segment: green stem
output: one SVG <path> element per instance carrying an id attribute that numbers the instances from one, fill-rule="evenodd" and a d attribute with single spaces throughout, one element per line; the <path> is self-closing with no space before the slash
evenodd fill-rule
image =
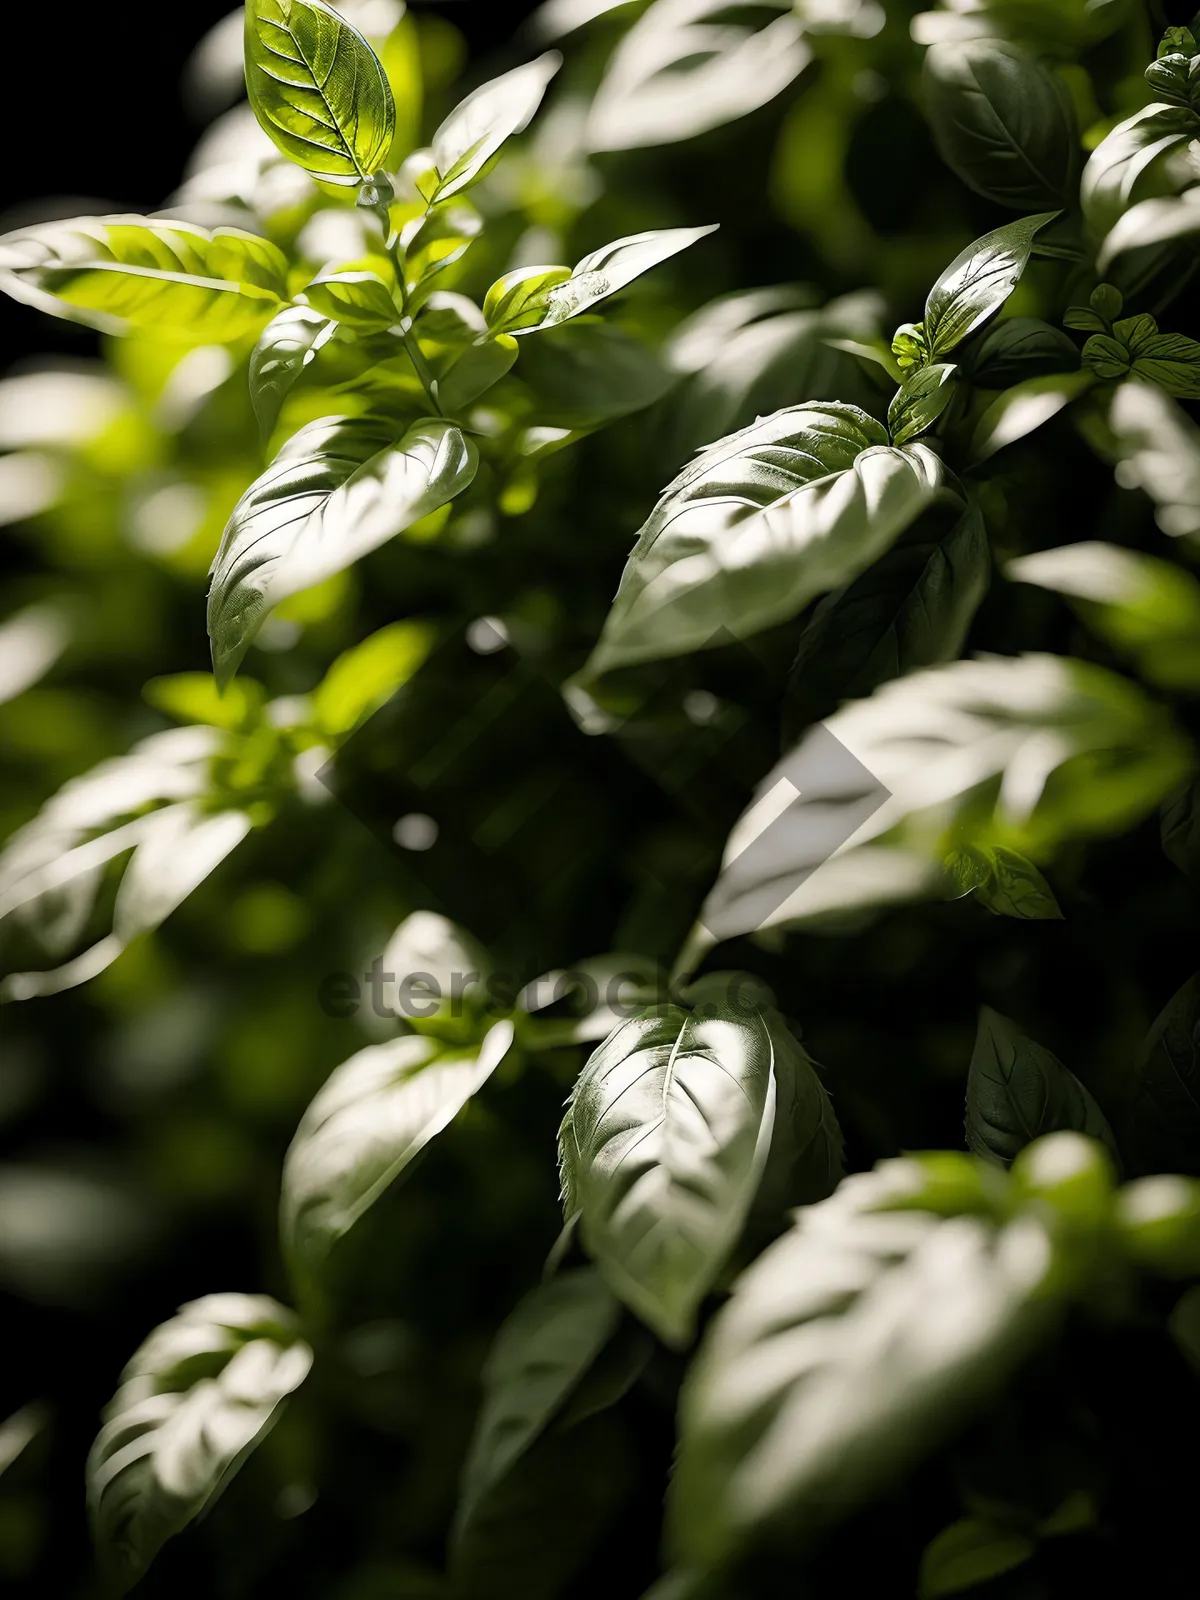
<path id="1" fill-rule="evenodd" d="M 403 259 L 399 250 L 399 233 L 392 228 L 388 208 L 382 205 L 375 209 L 383 228 L 386 250 L 394 266 L 404 313 L 400 325 L 403 344 L 433 412 L 439 417 L 443 415 L 437 394 L 437 383 L 420 348 L 407 307 Z"/>

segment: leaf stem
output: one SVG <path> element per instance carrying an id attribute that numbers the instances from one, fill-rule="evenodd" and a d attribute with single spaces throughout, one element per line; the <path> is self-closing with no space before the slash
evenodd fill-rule
<path id="1" fill-rule="evenodd" d="M 405 350 L 435 415 L 444 415 L 438 399 L 437 382 L 426 361 L 413 328 L 413 321 L 407 310 L 403 257 L 399 248 L 399 232 L 392 227 L 388 207 L 382 203 L 374 210 L 383 228 L 386 250 L 394 266 L 404 315 L 399 325 Z"/>

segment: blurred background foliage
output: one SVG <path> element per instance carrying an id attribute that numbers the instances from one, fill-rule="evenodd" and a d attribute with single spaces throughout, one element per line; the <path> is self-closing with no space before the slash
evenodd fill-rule
<path id="1" fill-rule="evenodd" d="M 791 13 L 747 6 L 553 0 L 522 21 L 515 8 L 361 0 L 349 6 L 392 75 L 405 147 L 428 134 L 465 88 L 553 43 L 566 58 L 540 119 L 477 194 L 487 227 L 450 282 L 475 295 L 513 265 L 566 258 L 636 230 L 719 222 L 720 233 L 648 277 L 609 320 L 658 351 L 629 361 L 614 395 L 587 344 L 546 335 L 505 391 L 518 416 L 526 383 L 553 427 L 594 432 L 569 452 L 520 455 L 389 548 L 277 609 L 243 670 L 274 698 L 309 694 L 339 653 L 399 618 L 431 621 L 436 691 L 404 712 L 387 748 L 397 762 L 502 680 L 513 645 L 557 680 L 578 666 L 598 634 L 629 543 L 658 490 L 697 446 L 785 403 L 837 397 L 883 415 L 889 386 L 830 338 L 866 342 L 919 313 L 927 287 L 965 242 L 1009 218 L 940 161 L 920 100 L 925 44 L 989 30 L 1052 55 L 1089 148 L 1149 98 L 1142 73 L 1161 27 L 1193 9 L 1077 0 L 959 0 L 931 9 L 894 0 L 805 0 Z M 380 1033 L 368 1010 L 332 1017 L 319 1000 L 330 973 L 363 973 L 422 894 L 420 875 L 310 780 L 156 931 L 82 989 L 0 1010 L 0 1416 L 0 1582 L 13 1596 L 97 1596 L 84 1524 L 81 1463 L 119 1369 L 145 1332 L 196 1293 L 239 1287 L 286 1295 L 275 1239 L 280 1160 L 302 1111 L 333 1066 Z M 278 1591 L 337 1600 L 434 1595 L 483 1356 L 499 1320 L 537 1276 L 558 1229 L 553 1134 L 582 1052 L 569 1047 L 508 1064 L 395 1201 L 383 1200 L 343 1252 L 336 1394 L 307 1389 L 206 1522 L 163 1552 L 144 1593 L 237 1597 Z M 186 689 L 143 690 L 155 678 L 208 669 L 202 605 L 207 570 L 230 508 L 265 460 L 239 347 L 176 346 L 149 334 L 115 340 L 6 304 L 7 374 L 0 383 L 0 495 L 7 574 L 0 603 L 0 836 L 26 822 L 60 783 L 168 725 Z M 1147 1026 L 1194 966 L 1195 901 L 1187 880 L 1163 861 L 1155 818 L 1123 839 L 1062 854 L 1052 878 L 1066 921 L 1015 922 L 952 906 L 889 912 L 846 940 L 808 935 L 732 953 L 767 978 L 834 1080 L 852 1167 L 909 1147 L 961 1146 L 962 1090 L 981 999 L 1019 1017 L 1116 1112 Z M 491 743 L 462 781 L 513 795 L 527 826 L 520 871 L 566 888 L 494 954 L 521 978 L 611 949 L 669 960 L 711 879 L 729 826 L 775 757 L 796 622 L 739 651 L 671 664 L 657 719 L 585 760 L 560 705 Z M 170 13 L 141 2 L 75 25 L 65 142 L 11 200 L 4 224 L 123 208 L 250 228 L 314 258 L 355 254 L 357 216 L 276 155 L 241 100 L 240 27 L 211 2 Z M 1050 1359 L 980 1432 L 1001 1435 L 1015 1474 L 1053 1509 L 1080 1473 L 1120 1484 L 1131 1527 L 1153 1506 L 1163 1572 L 1177 1576 L 1192 1506 L 1162 1454 L 1200 1420 L 1177 1372 L 1141 1361 L 1135 1329 L 1103 1452 L 1076 1372 Z M 622 1519 L 566 1593 L 635 1595 L 652 1580 L 678 1370 L 661 1352 L 627 1419 L 594 1419 L 582 1488 L 569 1461 L 542 1469 L 575 1497 L 542 1517 L 581 1536 Z M 1142 495 L 1114 487 L 1071 421 L 999 457 L 984 492 L 998 558 L 1049 543 L 1051 524 L 1157 552 L 1166 544 Z M 814 1593 L 908 1570 L 958 1505 L 942 1459 L 834 1540 Z M 1110 657 L 1047 593 L 997 587 L 976 617 L 969 648 Z M 1136 1579 L 1096 1538 L 1068 1531 L 1033 1593 L 1127 1592 Z M 648 29 L 722 29 L 704 73 L 678 93 L 646 76 Z M 671 740 L 710 740 L 702 789 L 671 790 Z M 1054 316 L 1035 261 L 1008 311 Z M 1021 1429 L 1049 1393 L 1060 1425 L 1052 1440 Z M 1171 310 L 1175 329 L 1200 337 L 1200 318 L 1186 295 Z M 771 49 L 743 58 L 762 10 L 773 18 Z M 317 388 L 296 398 L 291 424 L 329 409 Z"/>

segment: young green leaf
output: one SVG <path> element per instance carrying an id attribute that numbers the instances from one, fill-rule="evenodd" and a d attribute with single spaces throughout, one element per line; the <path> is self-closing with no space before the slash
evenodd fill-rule
<path id="1" fill-rule="evenodd" d="M 619 239 L 583 257 L 572 270 L 559 267 L 521 268 L 493 283 L 483 306 L 491 331 L 516 335 L 553 327 L 585 312 L 650 269 L 716 230 L 716 224 L 702 227 L 651 231 Z"/>
<path id="2" fill-rule="evenodd" d="M 389 287 L 378 273 L 364 269 L 329 269 L 324 270 L 306 286 L 299 298 L 321 316 L 358 330 L 369 332 L 383 330 L 397 323 L 402 315 Z"/>
<path id="3" fill-rule="evenodd" d="M 1118 831 L 1155 806 L 1190 770 L 1195 757 L 1166 714 L 1128 681 L 1088 663 L 1037 654 L 960 662 L 902 678 L 847 706 L 815 728 L 767 775 L 727 842 L 722 872 L 701 911 L 701 945 L 838 911 L 928 895 L 941 883 L 947 846 L 1006 847 L 1043 858 L 1068 839 Z"/>
<path id="4" fill-rule="evenodd" d="M 410 620 L 389 624 L 344 652 L 334 661 L 313 694 L 314 723 L 325 736 L 340 739 L 377 710 L 421 668 L 435 642 L 434 630 L 428 623 Z M 227 697 L 236 685 L 229 685 L 225 692 Z"/>
<path id="5" fill-rule="evenodd" d="M 1178 990 L 1154 1022 L 1137 1060 L 1132 1106 L 1120 1140 L 1131 1172 L 1137 1175 L 1173 1171 L 1200 1178 L 1200 977 L 1192 977 Z"/>
<path id="6" fill-rule="evenodd" d="M 281 600 L 345 568 L 463 490 L 473 479 L 477 460 L 475 447 L 456 426 L 442 419 L 421 419 L 395 440 L 395 426 L 384 417 L 324 418 L 303 428 L 284 445 L 269 468 L 235 505 L 212 568 L 207 614 L 215 673 L 220 681 L 232 676 L 268 612 Z"/>
<path id="7" fill-rule="evenodd" d="M 276 1420 L 283 1402 L 305 1379 L 313 1359 L 291 1312 L 264 1296 L 214 1294 L 188 1304 L 147 1338 L 123 1371 L 120 1389 L 107 1408 L 87 1463 L 88 1504 L 101 1561 L 123 1592 L 142 1576 L 164 1543 L 205 1510 Z"/>
<path id="8" fill-rule="evenodd" d="M 1200 691 L 1200 584 L 1179 566 L 1147 554 L 1091 541 L 1041 552 L 1012 561 L 1005 570 L 1010 578 L 1058 592 L 1068 597 L 1083 619 L 1122 653 L 1132 657 L 1143 677 L 1165 688 Z"/>
<path id="9" fill-rule="evenodd" d="M 1011 222 L 977 240 L 963 251 L 940 276 L 926 300 L 924 330 L 931 362 L 937 362 L 1000 310 L 1021 277 L 1030 259 L 1036 234 L 1059 213 L 1048 212 Z"/>
<path id="10" fill-rule="evenodd" d="M 17 230 L 0 238 L 0 285 L 43 310 L 111 332 L 151 329 L 157 335 L 198 343 L 235 341 L 258 328 L 278 311 L 286 293 L 286 261 L 278 249 L 264 239 L 233 229 L 205 230 L 186 222 L 125 215 L 54 222 Z"/>
<path id="11" fill-rule="evenodd" d="M 856 408 L 834 404 L 789 407 L 704 450 L 667 488 L 641 531 L 587 672 L 595 676 L 616 667 L 707 648 L 728 638 L 731 627 L 743 636 L 793 616 L 816 595 L 850 580 L 875 560 L 937 495 L 941 480 L 940 462 L 923 446 L 892 449 L 883 426 Z"/>
<path id="12" fill-rule="evenodd" d="M 730 1301 L 717 1313 L 686 1379 L 680 1405 L 680 1441 L 668 1501 L 667 1550 L 683 1564 L 708 1568 L 732 1558 L 755 1536 L 811 1530 L 845 1513 L 885 1486 L 943 1438 L 963 1415 L 1002 1385 L 1010 1371 L 1048 1331 L 1056 1306 L 1051 1290 L 1052 1249 L 1041 1218 L 1031 1212 L 999 1227 L 981 1216 L 935 1214 L 922 1208 L 919 1163 L 902 1159 L 845 1182 L 831 1199 L 798 1212 L 793 1226 L 739 1278 Z M 971 1163 L 962 1156 L 965 1186 Z"/>
<path id="13" fill-rule="evenodd" d="M 1036 866 L 1018 852 L 1003 846 L 993 847 L 978 846 L 954 850 L 948 859 L 947 868 L 959 892 L 956 898 L 973 893 L 977 901 L 994 914 L 1021 920 L 1062 920 L 1062 912 L 1048 883 Z"/>
<path id="14" fill-rule="evenodd" d="M 386 73 L 366 39 L 323 0 L 246 0 L 245 71 L 250 102 L 260 126 L 279 149 L 316 179 L 350 188 L 370 180 L 390 156 L 395 126 L 395 106 Z"/>
<path id="15" fill-rule="evenodd" d="M 981 1011 L 967 1083 L 965 1128 L 968 1147 L 978 1156 L 1009 1168 L 1018 1153 L 1040 1135 L 1066 1129 L 1081 1132 L 1104 1143 L 1116 1157 L 1116 1144 L 1106 1118 L 1084 1085 L 1050 1052 L 1022 1033 L 1013 1022 L 986 1006 Z"/>
<path id="16" fill-rule="evenodd" d="M 888 413 L 888 425 L 893 446 L 901 447 L 931 429 L 955 394 L 950 382 L 958 368 L 952 362 L 922 367 L 909 374 L 891 402 Z"/>
<path id="17" fill-rule="evenodd" d="M 1093 335 L 1084 345 L 1083 363 L 1104 380 L 1118 380 L 1130 376 L 1152 383 L 1177 398 L 1200 398 L 1200 343 L 1180 334 L 1161 334 L 1154 316 L 1142 314 L 1115 322 L 1110 333 Z"/>
<path id="18" fill-rule="evenodd" d="M 269 438 L 277 422 L 283 403 L 299 375 L 316 357 L 319 350 L 334 335 L 336 323 L 303 306 L 288 306 L 278 313 L 264 329 L 250 357 L 249 380 L 251 399 L 264 442 Z"/>
<path id="19" fill-rule="evenodd" d="M 491 1487 L 501 1479 L 561 1411 L 616 1330 L 622 1309 L 597 1269 L 585 1267 L 565 1272 L 535 1287 L 521 1301 L 497 1333 L 483 1373 L 484 1399 L 464 1471 L 452 1542 L 460 1542 L 478 1504 Z"/>
<path id="20" fill-rule="evenodd" d="M 989 199 L 1024 213 L 1073 203 L 1077 181 L 1079 136 L 1070 95 L 1063 80 L 1020 47 L 996 39 L 984 38 L 934 45 L 926 54 L 922 80 L 925 106 L 940 155 L 967 185 Z"/>
<path id="21" fill-rule="evenodd" d="M 986 527 L 977 506 L 956 517 L 927 512 L 909 532 L 848 587 L 826 597 L 815 610 L 800 639 L 784 705 L 783 730 L 785 745 L 793 744 L 802 732 L 846 700 L 862 699 L 885 682 L 917 669 L 953 660 L 960 656 L 969 627 L 990 586 L 991 562 Z"/>
<path id="22" fill-rule="evenodd" d="M 618 1295 L 666 1342 L 681 1346 L 690 1340 L 698 1308 L 732 1250 L 756 1193 L 768 1157 L 776 1116 L 775 1058 L 795 1046 L 781 1024 L 748 1005 L 712 1007 L 707 1017 L 670 1006 L 655 1008 L 617 1028 L 591 1056 L 573 1090 L 558 1138 L 564 1214 L 580 1213 L 582 1241 Z"/>
<path id="23" fill-rule="evenodd" d="M 433 200 L 444 200 L 466 189 L 481 178 L 505 142 L 528 125 L 540 104 L 548 84 L 560 66 L 562 57 L 552 50 L 531 62 L 489 81 L 469 95 L 446 117 L 432 138 L 432 154 L 438 177 Z"/>
<path id="24" fill-rule="evenodd" d="M 445 1050 L 434 1040 L 408 1033 L 358 1052 L 336 1069 L 303 1116 L 284 1162 L 280 1219 L 285 1254 L 309 1275 L 318 1271 L 331 1248 L 448 1124 L 491 1075 L 510 1048 L 513 1024 L 502 1020 L 475 1047 Z"/>

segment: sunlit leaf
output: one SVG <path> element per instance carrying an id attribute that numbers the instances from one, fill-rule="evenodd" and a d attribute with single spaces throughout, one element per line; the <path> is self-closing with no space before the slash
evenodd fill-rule
<path id="1" fill-rule="evenodd" d="M 156 334 L 200 343 L 236 340 L 258 328 L 278 311 L 286 293 L 286 261 L 274 244 L 227 227 L 212 233 L 186 222 L 126 215 L 45 223 L 0 237 L 0 285 L 44 310 L 112 332 L 151 328 Z"/>
<path id="2" fill-rule="evenodd" d="M 1157 523 L 1165 534 L 1178 538 L 1200 533 L 1200 434 L 1182 408 L 1152 385 L 1132 379 L 1121 384 L 1113 396 L 1109 417 L 1117 448 L 1116 480 L 1124 488 L 1142 488 L 1155 504 Z"/>
<path id="3" fill-rule="evenodd" d="M 383 417 L 327 418 L 308 425 L 290 439 L 261 478 L 247 490 L 235 508 L 213 565 L 207 612 L 215 673 L 220 681 L 233 674 L 266 616 L 278 602 L 339 572 L 460 492 L 473 478 L 477 456 L 474 445 L 452 424 L 437 418 L 415 422 L 397 441 L 393 424 Z"/>
<path id="4" fill-rule="evenodd" d="M 324 0 L 246 0 L 245 59 L 248 94 L 259 124 L 280 150 L 314 177 L 331 184 L 354 187 L 382 168 L 392 148 L 396 112 L 387 76 L 367 41 Z"/>
<path id="5" fill-rule="evenodd" d="M 379 274 L 365 269 L 326 269 L 306 285 L 302 293 L 303 300 L 321 316 L 367 332 L 386 329 L 399 321 L 401 314 L 390 289 Z"/>
<path id="6" fill-rule="evenodd" d="M 680 1410 L 680 1442 L 668 1505 L 668 1547 L 681 1562 L 707 1568 L 737 1553 L 754 1535 L 779 1538 L 829 1522 L 877 1492 L 946 1435 L 961 1417 L 1002 1384 L 1015 1365 L 1046 1333 L 1055 1309 L 1050 1287 L 1052 1249 L 1041 1220 L 1029 1214 L 999 1227 L 985 1216 L 939 1215 L 922 1208 L 920 1166 L 906 1159 L 846 1181 L 831 1199 L 800 1211 L 790 1231 L 768 1249 L 736 1283 L 732 1299 L 717 1313 L 686 1379 Z M 971 1164 L 967 1158 L 946 1156 L 938 1161 Z"/>
<path id="7" fill-rule="evenodd" d="M 312 695 L 316 722 L 325 734 L 335 738 L 348 733 L 354 726 L 374 712 L 415 674 L 424 662 L 433 646 L 435 635 L 431 625 L 418 621 L 404 621 L 387 625 L 337 657 Z M 227 696 L 236 685 L 226 688 Z"/>
<path id="8" fill-rule="evenodd" d="M 693 1014 L 674 1006 L 656 1008 L 623 1024 L 593 1053 L 574 1087 L 558 1140 L 565 1215 L 580 1213 L 582 1241 L 620 1297 L 667 1342 L 679 1345 L 689 1340 L 698 1306 L 731 1250 L 752 1203 L 768 1157 L 776 1112 L 775 1056 L 796 1047 L 780 1022 L 749 1003 L 713 1006 Z"/>
<path id="9" fill-rule="evenodd" d="M 1089 389 L 1095 380 L 1093 374 L 1086 370 L 1027 379 L 1007 390 L 988 407 L 976 426 L 970 445 L 972 460 L 985 461 L 1000 450 L 1026 437 L 1051 420 Z"/>
<path id="10" fill-rule="evenodd" d="M 946 408 L 955 393 L 950 384 L 957 369 L 953 363 L 942 363 L 919 368 L 908 376 L 891 403 L 888 414 L 888 423 L 893 445 L 901 447 L 930 429 Z"/>
<path id="11" fill-rule="evenodd" d="M 250 357 L 249 378 L 251 398 L 264 440 L 269 437 L 277 421 L 282 404 L 302 370 L 314 360 L 318 351 L 334 333 L 336 324 L 303 306 L 291 306 L 278 313 L 264 329 Z"/>
<path id="12" fill-rule="evenodd" d="M 1037 233 L 1058 214 L 1049 212 L 1016 220 L 978 239 L 964 250 L 942 273 L 927 297 L 924 327 L 931 362 L 939 360 L 996 313 L 1005 303 L 1027 266 Z"/>
<path id="13" fill-rule="evenodd" d="M 441 201 L 464 190 L 479 179 L 507 140 L 527 127 L 562 59 L 552 50 L 529 63 L 493 79 L 471 93 L 446 117 L 433 136 L 432 151 L 438 177 L 434 198 Z"/>
<path id="14" fill-rule="evenodd" d="M 941 463 L 920 445 L 901 451 L 889 446 L 885 428 L 855 407 L 813 404 L 779 411 L 702 452 L 663 492 L 628 561 L 602 637 L 586 670 L 590 673 L 701 649 L 752 633 L 796 614 L 814 596 L 852 579 L 883 552 L 939 491 Z"/>
<path id="15" fill-rule="evenodd" d="M 303 1116 L 284 1163 L 281 1204 L 281 1230 L 286 1254 L 308 1274 L 317 1272 L 332 1247 L 457 1114 L 489 1078 L 506 1053 L 514 1035 L 511 1022 L 497 1022 L 480 1045 L 449 1051 L 430 1038 L 407 1034 L 360 1051 L 336 1069 Z"/>
<path id="16" fill-rule="evenodd" d="M 267 1297 L 218 1293 L 190 1303 L 153 1332 L 128 1363 L 89 1456 L 87 1471 L 89 1508 L 101 1559 L 123 1591 L 137 1581 L 164 1543 L 205 1510 L 274 1422 L 284 1401 L 305 1379 L 313 1359 L 291 1313 Z"/>

